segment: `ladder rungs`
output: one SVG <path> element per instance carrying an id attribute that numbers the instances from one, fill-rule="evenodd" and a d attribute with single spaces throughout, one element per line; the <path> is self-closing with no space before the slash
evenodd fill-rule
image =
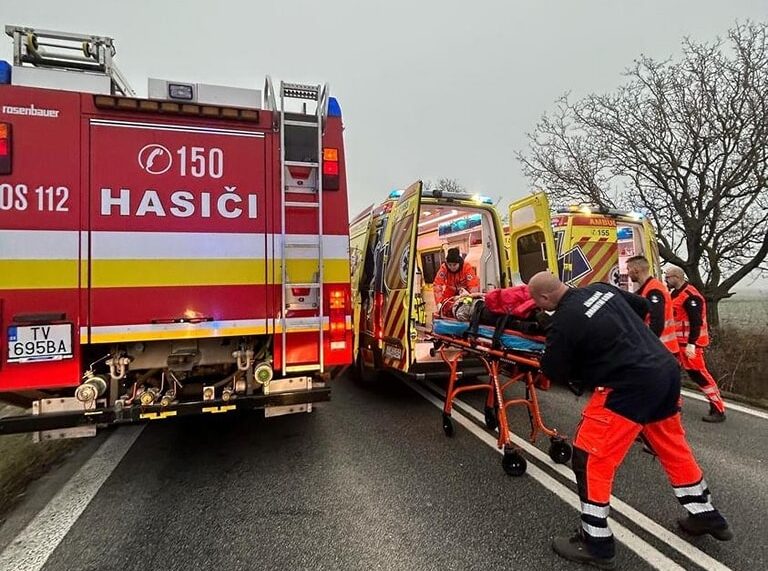
<path id="1" fill-rule="evenodd" d="M 318 188 L 310 186 L 294 186 L 286 185 L 285 188 L 286 193 L 294 194 L 309 195 L 314 195 L 318 193 Z"/>
<path id="2" fill-rule="evenodd" d="M 284 288 L 319 288 L 322 284 L 315 282 L 311 283 L 284 283 Z"/>
<path id="3" fill-rule="evenodd" d="M 318 123 L 315 121 L 309 122 L 305 121 L 289 120 L 284 120 L 284 124 L 290 126 L 309 127 L 317 129 Z"/>
<path id="4" fill-rule="evenodd" d="M 312 202 L 303 202 L 287 201 L 284 203 L 286 207 L 309 208 L 318 208 L 320 203 Z"/>
<path id="5" fill-rule="evenodd" d="M 283 245 L 291 247 L 314 247 L 319 246 L 320 242 L 320 236 L 300 236 L 297 238 L 290 234 L 286 234 L 283 238 Z"/>
<path id="6" fill-rule="evenodd" d="M 302 167 L 315 168 L 319 167 L 319 163 L 315 162 L 295 161 L 285 161 L 284 164 L 289 167 L 293 166 L 298 167 Z"/>
<path id="7" fill-rule="evenodd" d="M 284 248 L 308 249 L 317 249 L 320 247 L 320 243 L 303 242 L 297 242 L 293 243 L 285 243 Z"/>

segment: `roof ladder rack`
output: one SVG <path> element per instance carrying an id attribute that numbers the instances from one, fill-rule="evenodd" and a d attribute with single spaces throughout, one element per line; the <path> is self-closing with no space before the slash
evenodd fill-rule
<path id="1" fill-rule="evenodd" d="M 110 78 L 112 94 L 134 97 L 135 93 L 113 61 L 116 51 L 113 39 L 109 37 L 61 32 L 16 26 L 6 26 L 4 32 L 14 40 L 14 66 L 30 65 L 35 67 L 104 74 Z"/>

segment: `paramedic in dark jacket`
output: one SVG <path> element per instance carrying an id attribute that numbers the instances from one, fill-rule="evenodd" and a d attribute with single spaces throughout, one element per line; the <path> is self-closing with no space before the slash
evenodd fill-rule
<path id="1" fill-rule="evenodd" d="M 677 522 L 683 530 L 694 535 L 709 534 L 720 540 L 732 539 L 732 534 L 724 517 L 713 507 L 707 484 L 685 438 L 680 416 L 680 370 L 677 361 L 643 321 L 649 305 L 644 298 L 602 283 L 571 289 L 549 272 L 541 272 L 532 277 L 528 285 L 533 298 L 543 310 L 555 311 L 541 363 L 542 372 L 554 382 L 569 383 L 579 382 L 581 388 L 594 388 L 594 393 L 584 410 L 575 438 L 572 464 L 576 477 L 581 504 L 581 531 L 572 537 L 555 537 L 552 548 L 563 558 L 607 569 L 615 568 L 615 543 L 607 522 L 612 485 L 615 472 L 636 438 L 642 434 L 657 454 L 678 499 L 689 514 Z"/>

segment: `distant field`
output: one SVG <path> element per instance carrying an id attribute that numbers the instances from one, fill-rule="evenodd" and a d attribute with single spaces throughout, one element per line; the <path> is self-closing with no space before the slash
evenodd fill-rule
<path id="1" fill-rule="evenodd" d="M 721 324 L 727 327 L 731 326 L 749 329 L 755 331 L 764 331 L 768 336 L 768 292 L 753 293 L 739 292 L 729 299 L 723 300 L 719 305 Z"/>

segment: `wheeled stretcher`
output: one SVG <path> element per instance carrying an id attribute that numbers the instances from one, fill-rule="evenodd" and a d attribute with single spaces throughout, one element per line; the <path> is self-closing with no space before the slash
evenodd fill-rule
<path id="1" fill-rule="evenodd" d="M 519 448 L 512 443 L 507 417 L 507 408 L 514 406 L 523 406 L 527 408 L 531 429 L 529 440 L 534 443 L 540 431 L 551 439 L 549 455 L 556 463 L 565 463 L 571 458 L 572 448 L 566 441 L 566 436 L 546 426 L 542 420 L 537 395 L 537 385 L 548 383 L 539 369 L 539 358 L 544 349 L 544 338 L 525 334 L 513 330 L 474 324 L 456 320 L 436 317 L 433 321 L 433 330 L 426 335 L 434 344 L 432 354 L 439 354 L 450 370 L 449 380 L 442 417 L 442 425 L 446 436 L 453 436 L 454 430 L 451 414 L 453 401 L 459 394 L 472 391 L 484 391 L 488 393 L 485 404 L 485 424 L 491 430 L 498 429 L 498 447 L 504 450 L 502 465 L 506 473 L 518 477 L 526 472 L 527 463 Z M 489 383 L 456 386 L 461 361 L 468 357 L 479 360 L 485 366 L 489 379 Z M 525 397 L 507 399 L 504 392 L 515 383 L 523 383 L 525 387 Z"/>

